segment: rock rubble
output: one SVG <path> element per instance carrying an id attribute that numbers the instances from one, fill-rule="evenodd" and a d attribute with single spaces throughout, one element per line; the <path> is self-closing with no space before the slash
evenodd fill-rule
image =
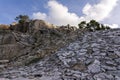
<path id="1" fill-rule="evenodd" d="M 11 67 L 5 70 L 0 73 L 0 78 L 3 79 L 3 78 L 6 80 L 120 80 L 120 29 L 114 29 L 112 30 L 101 31 L 91 32 L 87 32 L 80 36 L 79 36 L 78 40 L 75 41 L 60 49 L 53 54 L 50 55 L 45 57 L 38 62 L 28 66 L 17 68 L 16 69 Z"/>

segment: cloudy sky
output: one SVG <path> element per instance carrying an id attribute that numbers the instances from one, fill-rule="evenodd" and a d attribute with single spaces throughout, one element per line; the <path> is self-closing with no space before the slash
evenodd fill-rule
<path id="1" fill-rule="evenodd" d="M 20 14 L 22 14 L 29 15 L 31 19 L 42 19 L 53 24 L 58 25 L 64 25 L 68 24 L 77 26 L 76 25 L 81 21 L 84 20 L 88 21 L 92 19 L 94 19 L 102 23 L 107 24 L 113 27 L 114 28 L 119 26 L 120 24 L 120 0 L 0 0 L 0 24 L 9 24 L 13 22 L 15 17 Z"/>

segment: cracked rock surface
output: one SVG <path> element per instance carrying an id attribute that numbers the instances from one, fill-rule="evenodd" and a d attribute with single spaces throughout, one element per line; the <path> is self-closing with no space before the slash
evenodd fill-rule
<path id="1" fill-rule="evenodd" d="M 12 67 L 5 70 L 0 73 L 0 78 L 3 80 L 120 80 L 120 29 L 113 29 L 115 30 L 111 30 L 101 31 L 91 32 L 85 33 L 78 38 L 79 39 L 72 43 L 71 43 L 65 47 L 64 47 L 60 49 L 55 53 L 45 57 L 38 62 L 28 66 L 17 68 Z"/>

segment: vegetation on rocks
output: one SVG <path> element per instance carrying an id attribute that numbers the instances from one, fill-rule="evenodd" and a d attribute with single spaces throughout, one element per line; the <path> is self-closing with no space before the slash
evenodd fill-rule
<path id="1" fill-rule="evenodd" d="M 86 21 L 83 21 L 78 24 L 79 28 L 80 29 L 84 29 L 90 31 L 103 30 L 107 30 L 111 28 L 109 26 L 105 26 L 102 24 L 101 24 L 98 22 L 94 20 L 89 20 L 91 21 L 87 23 Z"/>
<path id="2" fill-rule="evenodd" d="M 24 24 L 24 23 L 29 21 L 30 20 L 28 15 L 20 15 L 18 16 L 14 19 L 20 23 L 20 24 Z"/>

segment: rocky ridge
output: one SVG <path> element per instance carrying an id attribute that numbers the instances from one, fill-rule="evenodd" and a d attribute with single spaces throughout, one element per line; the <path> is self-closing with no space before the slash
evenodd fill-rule
<path id="1" fill-rule="evenodd" d="M 0 73 L 0 78 L 4 80 L 4 79 L 7 80 L 120 80 L 120 29 L 113 29 L 109 30 L 92 32 L 86 32 L 78 36 L 77 37 L 75 41 L 69 44 L 65 44 L 68 45 L 61 48 L 49 56 L 47 56 L 43 58 L 38 62 L 30 65 L 29 66 L 21 67 L 15 69 L 15 67 L 10 67 L 7 69 L 6 69 Z"/>

